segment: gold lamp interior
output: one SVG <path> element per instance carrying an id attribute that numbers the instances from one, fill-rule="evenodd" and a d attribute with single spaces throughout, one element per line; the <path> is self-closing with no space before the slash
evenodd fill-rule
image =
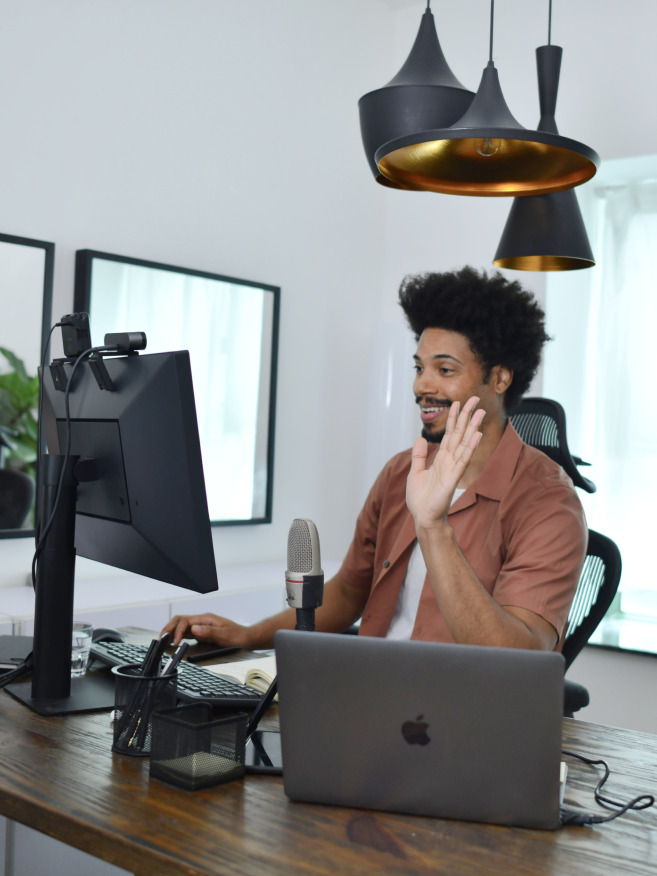
<path id="1" fill-rule="evenodd" d="M 383 156 L 379 162 L 379 169 L 384 176 L 398 185 L 440 193 L 479 196 L 520 196 L 544 194 L 561 191 L 583 183 L 594 177 L 597 165 L 585 155 L 571 149 L 525 139 L 496 138 L 492 130 L 487 136 L 431 140 L 400 147 Z"/>

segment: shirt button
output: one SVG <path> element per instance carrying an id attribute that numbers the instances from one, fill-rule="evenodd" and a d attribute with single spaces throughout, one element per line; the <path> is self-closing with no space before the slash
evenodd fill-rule
<path id="1" fill-rule="evenodd" d="M 382 565 L 384 566 L 382 567 L 388 569 L 390 565 L 390 561 L 389 560 L 385 560 Z"/>

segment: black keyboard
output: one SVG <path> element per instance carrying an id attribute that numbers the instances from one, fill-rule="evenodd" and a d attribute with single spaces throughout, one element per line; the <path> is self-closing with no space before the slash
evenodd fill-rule
<path id="1" fill-rule="evenodd" d="M 180 700 L 189 703 L 208 702 L 214 707 L 254 709 L 263 695 L 254 689 L 237 681 L 218 675 L 205 668 L 182 659 L 178 667 L 177 694 Z M 128 643 L 106 642 L 98 642 L 91 645 L 91 656 L 110 666 L 140 664 L 144 659 L 148 646 Z M 165 657 L 163 664 L 169 658 Z"/>

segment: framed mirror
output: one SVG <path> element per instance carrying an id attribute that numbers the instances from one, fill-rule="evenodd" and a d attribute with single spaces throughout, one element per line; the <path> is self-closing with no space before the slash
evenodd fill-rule
<path id="1" fill-rule="evenodd" d="M 47 242 L 0 233 L 0 286 L 2 298 L 2 326 L 0 330 L 0 538 L 33 536 L 37 441 L 37 406 L 38 394 L 37 371 L 51 325 L 54 258 L 55 244 Z"/>
<path id="2" fill-rule="evenodd" d="M 76 255 L 74 310 L 89 313 L 92 344 L 101 345 L 106 333 L 143 330 L 147 337 L 146 353 L 189 349 L 210 517 L 213 525 L 269 523 L 272 512 L 276 374 L 280 297 L 280 287 L 210 273 L 89 250 L 79 250 Z"/>

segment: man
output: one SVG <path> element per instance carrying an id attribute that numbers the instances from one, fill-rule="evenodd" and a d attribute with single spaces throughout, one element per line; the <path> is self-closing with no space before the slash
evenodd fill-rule
<path id="1" fill-rule="evenodd" d="M 458 272 L 406 278 L 400 290 L 400 304 L 417 339 L 414 390 L 424 428 L 413 449 L 394 456 L 379 475 L 358 518 L 354 538 L 339 573 L 325 585 L 323 606 L 316 611 L 316 628 L 323 631 L 341 632 L 361 617 L 360 634 L 551 650 L 559 648 L 586 551 L 587 529 L 582 509 L 570 480 L 559 466 L 521 441 L 507 417 L 530 386 L 546 339 L 544 315 L 530 294 L 498 274 L 490 278 L 467 267 Z M 164 630 L 173 633 L 175 642 L 190 634 L 201 640 L 253 649 L 271 647 L 275 630 L 294 627 L 297 613 L 290 609 L 247 628 L 212 614 L 173 618 Z"/>

